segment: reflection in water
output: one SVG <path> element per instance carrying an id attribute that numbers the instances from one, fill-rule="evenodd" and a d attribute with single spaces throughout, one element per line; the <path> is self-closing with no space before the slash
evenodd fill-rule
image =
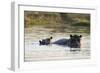
<path id="1" fill-rule="evenodd" d="M 45 28 L 42 26 L 36 26 L 29 28 L 25 28 L 25 38 L 24 36 L 25 40 L 25 61 L 30 61 L 45 60 L 50 60 L 54 59 L 52 60 L 59 59 L 81 59 L 90 58 L 90 37 L 88 33 L 73 33 L 72 34 L 73 30 L 67 29 L 64 28 L 58 31 L 56 30 L 58 29 L 54 30 L 54 28 Z M 77 51 L 71 52 L 69 47 L 56 45 L 55 44 L 49 45 L 41 45 L 40 47 L 39 42 L 39 40 L 52 36 L 53 36 L 52 42 L 56 41 L 56 40 L 64 38 L 69 39 L 70 36 L 68 35 L 73 34 L 81 35 L 83 36 L 81 42 L 81 48 L 77 48 L 75 49 L 79 49 L 82 51 Z M 71 48 L 74 49 L 76 48 Z"/>

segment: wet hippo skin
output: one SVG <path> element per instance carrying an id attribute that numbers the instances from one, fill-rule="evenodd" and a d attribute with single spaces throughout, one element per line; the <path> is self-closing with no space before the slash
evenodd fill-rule
<path id="1" fill-rule="evenodd" d="M 53 42 L 51 42 L 52 37 L 45 39 L 44 39 L 40 41 L 39 40 L 40 45 L 45 45 L 54 44 L 58 45 L 67 46 L 71 48 L 80 48 L 81 44 L 81 39 L 82 35 L 70 35 L 70 38 L 68 39 L 64 38 L 57 40 Z"/>

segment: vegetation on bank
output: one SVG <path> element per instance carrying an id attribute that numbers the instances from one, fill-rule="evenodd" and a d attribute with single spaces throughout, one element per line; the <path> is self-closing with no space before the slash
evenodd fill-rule
<path id="1" fill-rule="evenodd" d="M 90 14 L 75 13 L 64 13 L 50 12 L 44 12 L 30 11 L 24 11 L 24 22 L 25 28 L 33 26 L 38 25 L 44 26 L 48 28 L 57 28 L 57 29 L 61 28 L 61 30 L 67 28 L 69 28 L 75 30 L 79 29 L 80 30 L 80 26 L 81 27 L 85 27 L 83 28 L 81 28 L 82 29 L 86 31 L 89 31 L 90 29 Z"/>

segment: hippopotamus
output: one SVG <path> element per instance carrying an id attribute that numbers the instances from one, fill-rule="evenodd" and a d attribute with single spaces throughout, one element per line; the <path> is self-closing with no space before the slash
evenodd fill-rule
<path id="1" fill-rule="evenodd" d="M 70 47 L 73 48 L 80 48 L 81 46 L 81 41 L 82 35 L 77 36 L 79 35 L 72 35 L 74 36 L 70 35 Z"/>
<path id="2" fill-rule="evenodd" d="M 79 35 L 70 35 L 70 38 L 68 39 L 65 38 L 57 40 L 58 41 L 53 42 L 53 44 L 62 45 L 63 46 L 67 46 L 71 48 L 80 48 L 81 44 L 81 39 L 82 35 L 78 36 Z"/>
<path id="3" fill-rule="evenodd" d="M 46 38 L 46 39 L 39 40 L 39 44 L 42 45 L 49 45 L 51 43 L 52 35 L 50 38 Z"/>

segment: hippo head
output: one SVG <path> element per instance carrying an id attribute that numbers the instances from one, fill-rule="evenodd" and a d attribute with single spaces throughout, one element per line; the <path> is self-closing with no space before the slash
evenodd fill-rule
<path id="1" fill-rule="evenodd" d="M 82 35 L 70 35 L 70 47 L 73 48 L 80 48 L 81 44 L 81 41 Z"/>
<path id="2" fill-rule="evenodd" d="M 54 37 L 51 36 L 50 38 L 46 38 L 46 39 L 39 40 L 40 45 L 49 45 L 51 43 L 51 39 Z"/>

